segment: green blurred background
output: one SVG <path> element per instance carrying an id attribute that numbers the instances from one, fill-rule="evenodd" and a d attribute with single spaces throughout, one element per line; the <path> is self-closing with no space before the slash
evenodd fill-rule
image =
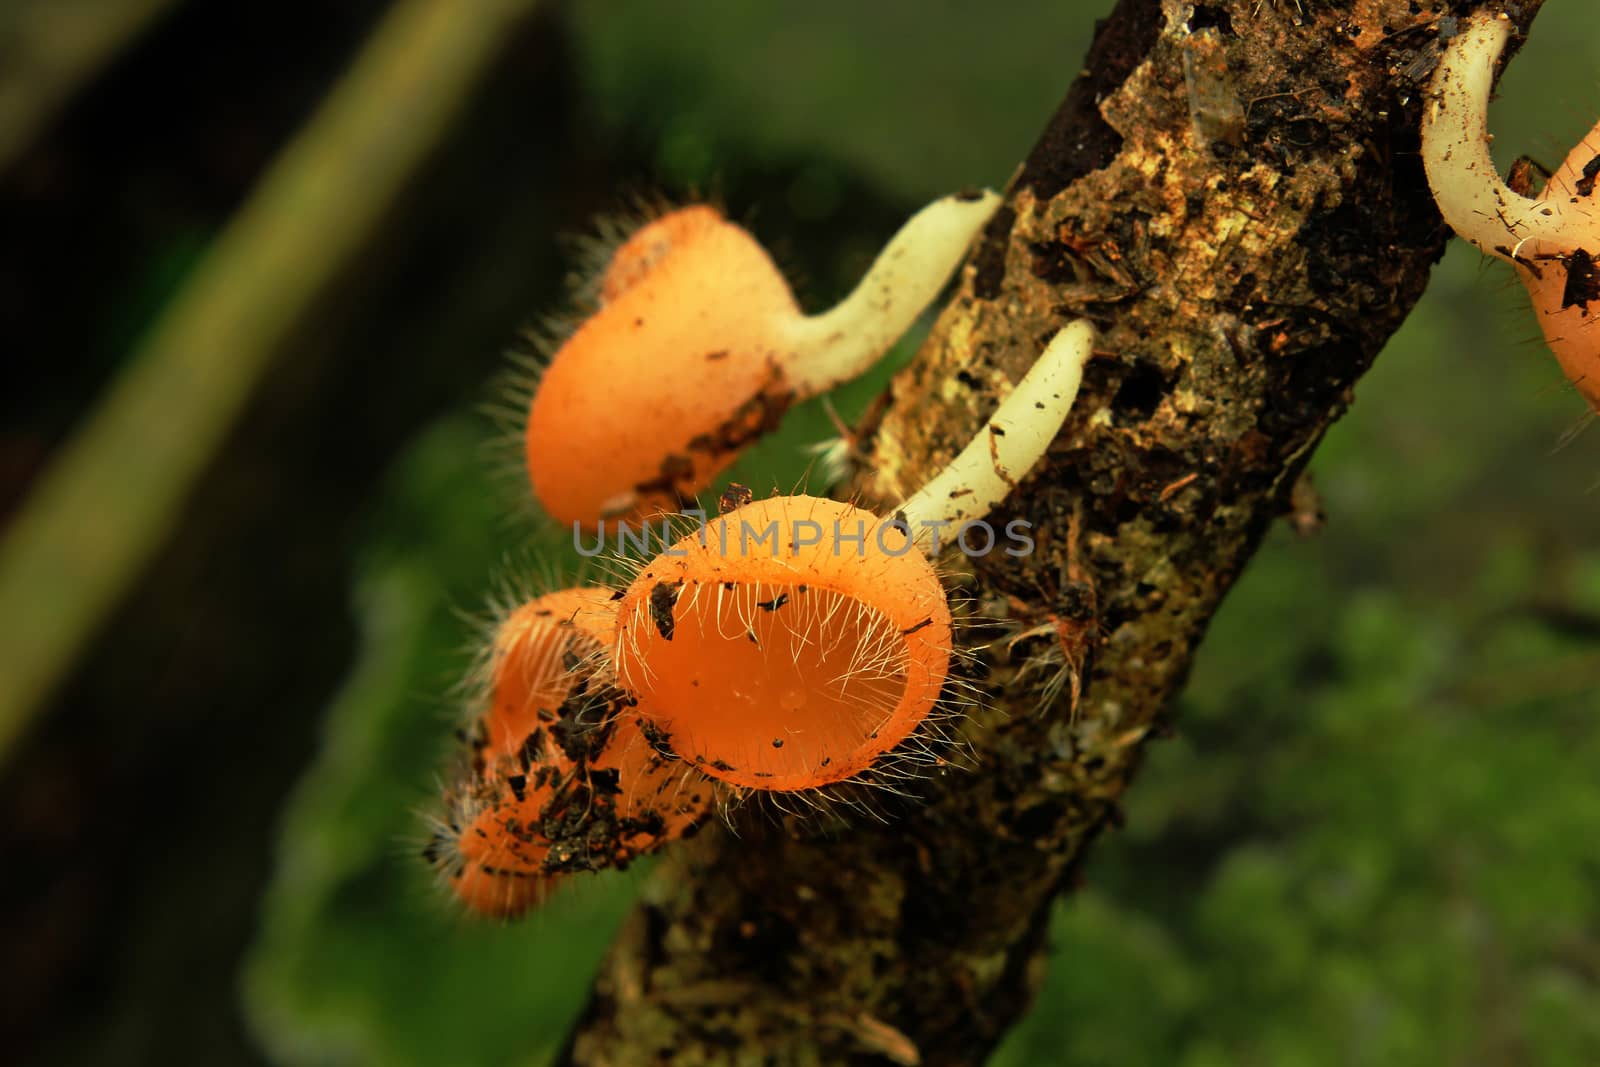
<path id="1" fill-rule="evenodd" d="M 438 900 L 413 846 L 451 745 L 452 686 L 470 654 L 466 622 L 498 581 L 571 564 L 491 458 L 493 379 L 520 328 L 562 308 L 577 235 L 636 195 L 715 195 L 775 248 L 813 308 L 843 293 L 896 223 L 919 204 L 967 184 L 1003 184 L 1079 69 L 1096 8 L 1014 3 L 977 19 L 957 0 L 794 4 L 596 2 L 541 5 L 500 42 L 475 91 L 352 261 L 305 309 L 152 561 L 7 761 L 0 793 L 0 1050 L 37 1063 L 543 1064 L 560 1045 L 641 872 L 578 884 L 520 925 L 473 924 Z M 1040 1004 L 997 1053 L 995 1064 L 1600 1064 L 1600 433 L 1541 348 L 1508 271 L 1457 245 L 1312 464 L 1329 522 L 1314 538 L 1275 529 L 1209 633 L 1170 740 L 1157 742 L 1127 799 L 1127 827 L 1097 845 L 1082 888 L 1059 905 Z M 0 328 L 8 351 L 0 450 L 0 516 L 15 517 L 49 462 L 175 295 L 206 269 L 207 253 L 276 154 L 312 115 L 385 12 L 384 3 L 85 1 L 79 26 L 40 35 L 33 17 L 54 0 L 0 6 L 0 123 L 75 32 L 111 41 L 79 66 L 0 175 Z M 1496 157 L 1557 161 L 1600 112 L 1600 26 L 1585 0 L 1550 0 L 1495 109 Z M 829 422 L 812 403 L 739 468 L 743 481 L 792 485 Z M 909 345 L 834 401 L 846 417 L 861 409 Z"/>

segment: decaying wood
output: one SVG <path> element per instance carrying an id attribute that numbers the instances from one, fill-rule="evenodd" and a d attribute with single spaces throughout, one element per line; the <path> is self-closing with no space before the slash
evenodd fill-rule
<path id="1" fill-rule="evenodd" d="M 888 823 L 737 816 L 737 835 L 715 826 L 665 864 L 613 950 L 567 1053 L 572 1063 L 966 1064 L 979 1062 L 1025 1009 L 1038 982 L 1050 905 L 1101 830 L 1117 820 L 1117 802 L 1182 682 L 1207 623 L 1273 520 L 1289 511 L 1294 484 L 1322 434 L 1350 402 L 1352 387 L 1417 300 L 1447 236 L 1427 192 L 1416 147 L 1422 92 L 1443 37 L 1473 4 L 1403 0 L 1235 0 L 1208 4 L 1121 0 L 975 253 L 958 294 L 867 434 L 873 473 L 855 486 L 867 499 L 892 503 L 952 457 L 1061 324 L 1086 315 L 1103 331 L 1075 411 L 1046 461 L 993 520 L 1031 522 L 1036 553 L 976 561 L 972 592 L 986 613 L 1007 612 L 1014 629 L 990 632 L 982 682 L 995 702 L 964 725 L 975 769 L 952 769 L 923 785 L 921 802 L 894 805 Z M 1062 698 L 1044 713 L 1018 659 L 1070 668 Z M 1509 11 L 1524 30 L 1540 3 L 1528 0 Z"/>

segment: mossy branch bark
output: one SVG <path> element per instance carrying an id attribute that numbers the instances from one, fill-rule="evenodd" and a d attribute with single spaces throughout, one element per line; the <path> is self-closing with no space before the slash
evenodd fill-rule
<path id="1" fill-rule="evenodd" d="M 1084 687 L 1074 716 L 1065 697 L 1040 714 L 1037 693 L 996 639 L 985 669 L 995 705 L 965 724 L 977 769 L 938 776 L 888 822 L 822 834 L 815 822 L 742 819 L 737 837 L 718 825 L 669 860 L 615 945 L 567 1053 L 570 1063 L 979 1063 L 1027 1007 L 1039 980 L 1050 905 L 1101 830 L 1117 821 L 1117 802 L 1183 681 L 1209 619 L 1274 520 L 1288 511 L 1295 481 L 1328 426 L 1350 404 L 1352 387 L 1417 300 L 1448 236 L 1428 195 L 1417 151 L 1422 92 L 1450 23 L 1473 4 L 1400 0 L 1231 0 L 1199 5 L 1169 0 L 1122 0 L 1099 31 L 1084 70 L 1019 173 L 934 332 L 869 429 L 872 471 L 855 487 L 870 500 L 896 501 L 950 458 L 1063 323 L 1087 316 L 1103 331 L 1075 411 L 1047 459 L 996 518 L 1031 522 L 1037 552 L 977 562 L 972 589 L 986 614 L 1002 613 L 1037 633 L 1009 651 L 1064 660 Z M 1510 10 L 1524 30 L 1540 4 L 1532 0 Z"/>

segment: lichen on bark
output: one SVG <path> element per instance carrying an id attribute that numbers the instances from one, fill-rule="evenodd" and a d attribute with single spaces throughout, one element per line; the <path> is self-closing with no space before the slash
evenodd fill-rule
<path id="1" fill-rule="evenodd" d="M 1031 523 L 1035 553 L 974 560 L 967 588 L 986 615 L 1003 614 L 1030 637 L 1014 644 L 993 628 L 979 670 L 992 702 L 962 725 L 972 764 L 931 777 L 914 802 L 892 804 L 887 821 L 765 817 L 758 809 L 735 814 L 738 836 L 717 825 L 664 863 L 610 955 L 567 1051 L 569 1063 L 979 1063 L 1028 1006 L 1039 980 L 1050 905 L 1117 810 L 1145 744 L 1158 737 L 1209 620 L 1273 520 L 1289 511 L 1296 481 L 1328 426 L 1349 405 L 1354 384 L 1415 303 L 1448 236 L 1429 198 L 1416 148 L 1421 95 L 1444 33 L 1474 4 L 1401 0 L 1233 0 L 1207 4 L 1122 0 L 1099 29 L 1083 70 L 1018 173 L 929 340 L 861 434 L 870 460 L 852 488 L 866 500 L 888 507 L 950 459 L 1062 324 L 1086 316 L 1102 331 L 1075 410 L 1047 458 L 991 521 Z M 1033 654 L 1079 669 L 1047 711 L 1018 664 Z M 1529 0 L 1509 10 L 1524 30 L 1540 4 Z"/>

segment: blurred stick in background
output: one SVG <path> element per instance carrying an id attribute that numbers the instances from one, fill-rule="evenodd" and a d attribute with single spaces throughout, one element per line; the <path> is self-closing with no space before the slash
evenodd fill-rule
<path id="1" fill-rule="evenodd" d="M 537 0 L 401 0 L 393 6 L 324 106 L 284 151 L 165 314 L 159 319 L 77 436 L 63 448 L 0 541 L 0 760 L 4 759 L 32 716 L 168 534 L 188 492 L 270 366 L 273 355 L 303 313 L 350 268 L 393 202 L 439 140 L 510 34 L 511 24 L 532 14 Z"/>
<path id="2" fill-rule="evenodd" d="M 63 3 L 58 0 L 35 0 L 11 5 L 0 15 L 0 171 L 10 166 L 49 123 L 75 92 L 131 45 L 174 5 L 174 0 L 94 0 Z"/>

